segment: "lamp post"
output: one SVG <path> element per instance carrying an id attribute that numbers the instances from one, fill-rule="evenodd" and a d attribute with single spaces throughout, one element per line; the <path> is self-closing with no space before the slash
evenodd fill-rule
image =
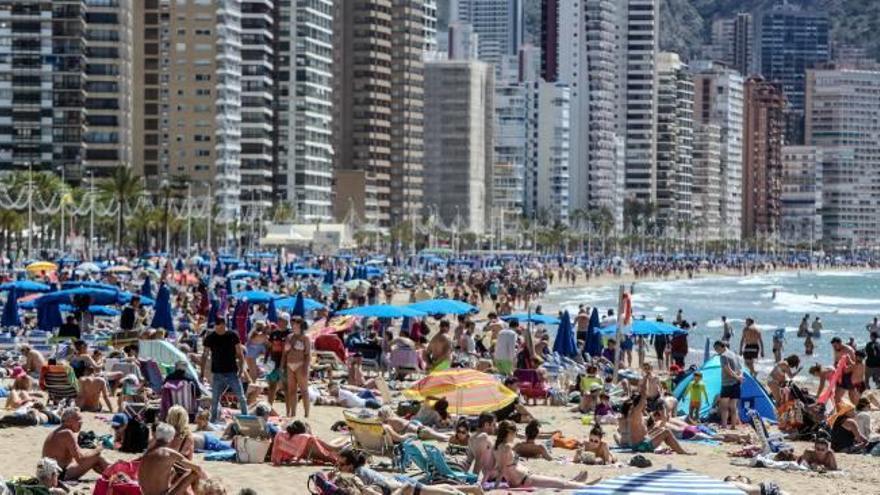
<path id="1" fill-rule="evenodd" d="M 33 231 L 33 207 L 32 203 L 33 197 L 32 165 L 32 161 L 27 161 L 28 173 L 28 204 L 27 202 L 28 210 L 27 214 L 28 220 L 27 252 L 28 259 L 32 259 L 32 241 L 34 232 Z"/>

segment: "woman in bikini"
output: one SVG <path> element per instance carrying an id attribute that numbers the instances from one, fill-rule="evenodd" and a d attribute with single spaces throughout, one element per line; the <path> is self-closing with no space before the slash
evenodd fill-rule
<path id="1" fill-rule="evenodd" d="M 257 364 L 257 359 L 267 353 L 269 338 L 264 321 L 259 321 L 254 324 L 254 328 L 251 332 L 245 345 L 246 351 L 245 355 L 247 366 L 247 371 L 252 383 L 254 383 L 260 378 L 259 368 Z"/>
<path id="2" fill-rule="evenodd" d="M 788 381 L 792 379 L 800 370 L 800 358 L 796 355 L 790 355 L 783 360 L 777 363 L 771 371 L 769 376 L 768 385 L 772 396 L 778 405 L 782 402 L 782 389 L 786 386 Z"/>
<path id="3" fill-rule="evenodd" d="M 304 335 L 305 323 L 301 318 L 296 318 L 291 323 L 292 331 L 285 346 L 284 354 L 282 361 L 285 365 L 285 369 L 287 377 L 286 412 L 288 417 L 295 417 L 298 399 L 297 391 L 302 398 L 305 417 L 308 417 L 310 405 L 308 391 L 308 383 L 311 354 L 311 343 L 308 337 Z"/>
<path id="4" fill-rule="evenodd" d="M 509 484 L 510 488 L 537 488 L 560 489 L 575 489 L 584 488 L 599 481 L 601 478 L 587 484 L 587 471 L 581 473 L 571 481 L 547 476 L 532 474 L 519 461 L 519 456 L 515 454 L 513 444 L 516 439 L 517 429 L 515 422 L 503 421 L 499 424 L 493 453 L 496 466 L 500 468 L 502 478 Z"/>

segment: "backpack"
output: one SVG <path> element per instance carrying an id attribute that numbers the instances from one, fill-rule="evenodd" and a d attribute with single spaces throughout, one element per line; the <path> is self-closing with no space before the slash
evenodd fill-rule
<path id="1" fill-rule="evenodd" d="M 341 495 L 342 491 L 331 481 L 327 477 L 325 472 L 317 472 L 309 476 L 307 485 L 309 492 L 313 495 Z"/>
<path id="2" fill-rule="evenodd" d="M 120 452 L 142 454 L 147 448 L 149 441 L 149 430 L 145 423 L 137 418 L 131 418 L 127 424 L 124 432 Z"/>

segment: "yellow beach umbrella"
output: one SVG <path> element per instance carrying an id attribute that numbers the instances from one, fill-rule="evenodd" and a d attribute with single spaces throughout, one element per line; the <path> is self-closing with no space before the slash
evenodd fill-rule
<path id="1" fill-rule="evenodd" d="M 53 272 L 57 271 L 58 267 L 56 264 L 48 261 L 39 261 L 29 264 L 26 268 L 26 270 L 31 273 L 38 274 L 42 272 Z"/>
<path id="2" fill-rule="evenodd" d="M 512 403 L 518 395 L 506 387 L 496 377 L 471 369 L 452 369 L 450 370 L 433 372 L 404 391 L 404 396 L 412 400 L 426 401 L 429 397 L 438 398 L 444 398 L 448 401 L 450 413 L 471 415 L 498 410 Z"/>

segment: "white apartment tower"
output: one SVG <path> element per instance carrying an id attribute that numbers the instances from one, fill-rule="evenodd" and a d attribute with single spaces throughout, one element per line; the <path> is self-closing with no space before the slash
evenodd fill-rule
<path id="1" fill-rule="evenodd" d="M 692 219 L 693 153 L 693 82 L 685 66 L 677 54 L 664 52 L 658 55 L 657 162 L 656 210 L 661 233 L 668 235 L 683 228 Z"/>
<path id="2" fill-rule="evenodd" d="M 478 52 L 480 60 L 494 65 L 498 69 L 502 63 L 503 57 L 517 54 L 524 37 L 523 0 L 451 0 L 450 22 L 456 21 L 471 24 L 474 31 L 478 36 Z"/>
<path id="3" fill-rule="evenodd" d="M 693 170 L 694 176 L 692 190 L 693 214 L 693 231 L 697 240 L 717 240 L 721 238 L 721 204 L 722 200 L 721 189 L 722 166 L 721 161 L 721 131 L 719 125 L 695 123 L 693 146 Z"/>
<path id="4" fill-rule="evenodd" d="M 824 186 L 823 167 L 825 152 L 824 148 L 812 146 L 784 146 L 782 150 L 782 178 L 780 235 L 783 242 L 792 245 L 810 245 L 821 242 L 822 234 L 823 184 Z"/>
<path id="5" fill-rule="evenodd" d="M 333 0 L 276 0 L 276 75 L 275 96 L 276 104 L 275 121 L 276 143 L 276 201 L 283 201 L 290 205 L 299 220 L 307 222 L 333 220 L 332 76 L 333 51 Z"/>

